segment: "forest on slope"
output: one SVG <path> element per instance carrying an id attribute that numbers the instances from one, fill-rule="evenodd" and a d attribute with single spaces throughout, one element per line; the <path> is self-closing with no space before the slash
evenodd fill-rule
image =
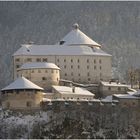
<path id="1" fill-rule="evenodd" d="M 91 1 L 87 2 L 83 1 L 72 2 L 50 2 L 46 1 L 42 2 L 26 2 L 22 1 L 18 2 L 7 2 L 1 1 L 0 4 L 0 68 L 0 88 L 6 86 L 12 79 L 12 55 L 17 49 L 21 47 L 20 45 L 29 41 L 32 41 L 36 44 L 54 44 L 62 38 L 71 30 L 71 27 L 76 21 L 79 25 L 81 30 L 90 37 L 97 42 L 103 46 L 102 49 L 109 53 L 113 55 L 112 62 L 115 77 L 120 78 L 125 75 L 127 68 L 128 70 L 131 66 L 139 68 L 140 64 L 138 60 L 140 60 L 140 21 L 140 2 L 99 2 Z"/>

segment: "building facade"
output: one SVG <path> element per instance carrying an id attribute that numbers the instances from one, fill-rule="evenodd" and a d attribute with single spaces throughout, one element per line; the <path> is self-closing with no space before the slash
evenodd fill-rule
<path id="1" fill-rule="evenodd" d="M 18 75 L 17 71 L 24 63 L 31 62 L 47 62 L 56 64 L 61 70 L 60 75 L 61 79 L 64 79 L 73 81 L 79 83 L 97 83 L 101 80 L 107 81 L 111 79 L 111 55 L 108 54 L 101 49 L 101 45 L 100 45 L 91 39 L 82 32 L 79 30 L 78 25 L 74 25 L 74 26 L 73 30 L 69 33 L 59 42 L 55 45 L 44 45 L 26 44 L 22 45 L 22 47 L 14 53 L 13 57 L 14 71 L 14 79 L 16 79 Z"/>
<path id="2" fill-rule="evenodd" d="M 117 83 L 119 82 L 109 82 L 101 81 L 99 87 L 99 91 L 102 97 L 103 96 L 104 97 L 115 94 L 127 94 L 128 89 L 128 85 Z"/>

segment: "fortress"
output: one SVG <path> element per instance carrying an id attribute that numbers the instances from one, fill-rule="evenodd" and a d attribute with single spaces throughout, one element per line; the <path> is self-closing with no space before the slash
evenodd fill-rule
<path id="1" fill-rule="evenodd" d="M 79 85 L 98 85 L 95 91 L 97 96 L 98 92 L 104 97 L 114 94 L 126 94 L 128 90 L 128 85 L 123 85 L 118 82 L 114 83 L 110 81 L 111 77 L 111 72 L 112 68 L 111 63 L 111 55 L 106 53 L 102 50 L 102 46 L 94 41 L 82 32 L 79 28 L 79 24 L 74 24 L 72 30 L 62 39 L 54 45 L 36 45 L 31 43 L 27 44 L 23 44 L 13 55 L 13 66 L 14 64 L 13 76 L 14 82 L 9 85 L 1 90 L 2 94 L 2 107 L 5 109 L 40 109 L 45 102 L 49 103 L 53 101 L 70 101 L 77 102 L 81 101 L 90 102 L 102 102 L 95 98 L 95 93 L 91 93 L 91 92 L 84 88 L 78 87 L 73 86 L 72 83 L 76 83 Z M 70 81 L 69 86 L 61 85 L 61 81 L 65 82 Z M 117 100 L 123 96 L 114 95 L 114 99 Z M 140 97 L 131 98 L 133 102 Z M 113 103 L 113 97 L 111 101 Z"/>

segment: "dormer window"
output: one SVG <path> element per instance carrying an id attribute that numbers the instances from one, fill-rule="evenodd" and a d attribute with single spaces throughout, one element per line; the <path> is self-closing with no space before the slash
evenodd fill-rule
<path id="1" fill-rule="evenodd" d="M 60 41 L 60 43 L 58 44 L 62 45 L 66 42 L 64 41 Z"/>

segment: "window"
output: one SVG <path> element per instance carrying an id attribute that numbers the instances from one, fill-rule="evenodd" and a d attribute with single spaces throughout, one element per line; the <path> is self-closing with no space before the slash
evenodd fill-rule
<path id="1" fill-rule="evenodd" d="M 132 105 L 136 105 L 134 101 L 132 104 Z"/>
<path id="2" fill-rule="evenodd" d="M 43 58 L 43 62 L 47 62 L 47 58 Z"/>
<path id="3" fill-rule="evenodd" d="M 88 78 L 88 82 L 89 81 L 92 79 Z"/>
<path id="4" fill-rule="evenodd" d="M 90 76 L 90 73 L 88 71 L 87 76 Z"/>
<path id="5" fill-rule="evenodd" d="M 49 71 L 45 70 L 45 74 L 46 73 Z"/>
<path id="6" fill-rule="evenodd" d="M 65 73 L 65 76 L 67 76 L 67 73 Z"/>
<path id="7" fill-rule="evenodd" d="M 66 98 L 69 99 L 69 97 Z"/>
<path id="8" fill-rule="evenodd" d="M 36 60 L 37 62 L 41 62 L 41 58 L 37 58 Z"/>
<path id="9" fill-rule="evenodd" d="M 57 80 L 58 82 L 58 77 Z"/>
<path id="10" fill-rule="evenodd" d="M 66 65 L 64 65 L 65 70 L 66 69 Z"/>
<path id="11" fill-rule="evenodd" d="M 89 65 L 88 64 L 87 69 L 89 69 Z"/>
<path id="12" fill-rule="evenodd" d="M 102 73 L 100 73 L 100 79 L 102 77 Z"/>
<path id="13" fill-rule="evenodd" d="M 99 63 L 101 64 L 102 63 L 100 58 Z"/>
<path id="14" fill-rule="evenodd" d="M 56 73 L 58 73 L 58 70 L 56 70 Z"/>
<path id="15" fill-rule="evenodd" d="M 65 97 L 62 98 L 65 99 Z"/>
<path id="16" fill-rule="evenodd" d="M 71 65 L 71 69 L 73 69 L 73 65 Z"/>
<path id="17" fill-rule="evenodd" d="M 27 107 L 31 107 L 31 102 L 29 101 L 27 101 L 26 104 Z"/>
<path id="18" fill-rule="evenodd" d="M 89 63 L 89 59 L 87 59 L 87 63 Z"/>
<path id="19" fill-rule="evenodd" d="M 71 59 L 71 62 L 73 62 L 73 59 Z"/>
<path id="20" fill-rule="evenodd" d="M 96 64 L 96 60 L 94 60 L 94 64 Z"/>
<path id="21" fill-rule="evenodd" d="M 59 59 L 57 59 L 57 62 L 59 62 Z"/>
<path id="22" fill-rule="evenodd" d="M 80 73 L 77 75 L 80 76 Z"/>
<path id="23" fill-rule="evenodd" d="M 78 81 L 80 82 L 81 80 L 79 77 Z"/>
<path id="24" fill-rule="evenodd" d="M 111 90 L 111 87 L 108 87 L 108 90 Z"/>
<path id="25" fill-rule="evenodd" d="M 50 71 L 53 73 L 54 73 L 54 70 Z"/>
<path id="26" fill-rule="evenodd" d="M 10 102 L 7 102 L 6 105 L 7 108 L 11 107 L 10 106 Z"/>
<path id="27" fill-rule="evenodd" d="M 42 80 L 47 80 L 46 77 L 42 77 Z"/>
<path id="28" fill-rule="evenodd" d="M 32 70 L 31 73 L 34 73 L 34 70 Z"/>
<path id="29" fill-rule="evenodd" d="M 32 58 L 27 58 L 28 63 L 29 62 L 32 62 Z"/>
<path id="30" fill-rule="evenodd" d="M 94 66 L 94 70 L 96 70 L 96 66 Z"/>
<path id="31" fill-rule="evenodd" d="M 16 64 L 16 68 L 19 68 L 21 66 L 17 65 Z"/>
<path id="32" fill-rule="evenodd" d="M 20 58 L 16 58 L 15 60 L 16 62 L 20 62 Z"/>
<path id="33" fill-rule="evenodd" d="M 64 62 L 66 62 L 66 59 L 64 59 Z"/>
<path id="34" fill-rule="evenodd" d="M 72 71 L 71 76 L 73 76 L 73 72 Z"/>
<path id="35" fill-rule="evenodd" d="M 64 41 L 60 41 L 59 44 L 62 45 L 66 42 Z"/>
<path id="36" fill-rule="evenodd" d="M 101 65 L 100 67 L 100 71 L 102 69 Z"/>
<path id="37" fill-rule="evenodd" d="M 122 88 L 118 87 L 118 91 L 122 90 L 120 89 Z"/>
<path id="38" fill-rule="evenodd" d="M 78 66 L 78 70 L 80 68 L 79 64 Z"/>
<path id="39" fill-rule="evenodd" d="M 38 70 L 38 73 L 41 73 L 41 70 Z"/>
<path id="40" fill-rule="evenodd" d="M 125 101 L 124 105 L 126 106 L 127 104 Z"/>
<path id="41" fill-rule="evenodd" d="M 77 62 L 79 63 L 80 62 L 78 58 Z"/>

